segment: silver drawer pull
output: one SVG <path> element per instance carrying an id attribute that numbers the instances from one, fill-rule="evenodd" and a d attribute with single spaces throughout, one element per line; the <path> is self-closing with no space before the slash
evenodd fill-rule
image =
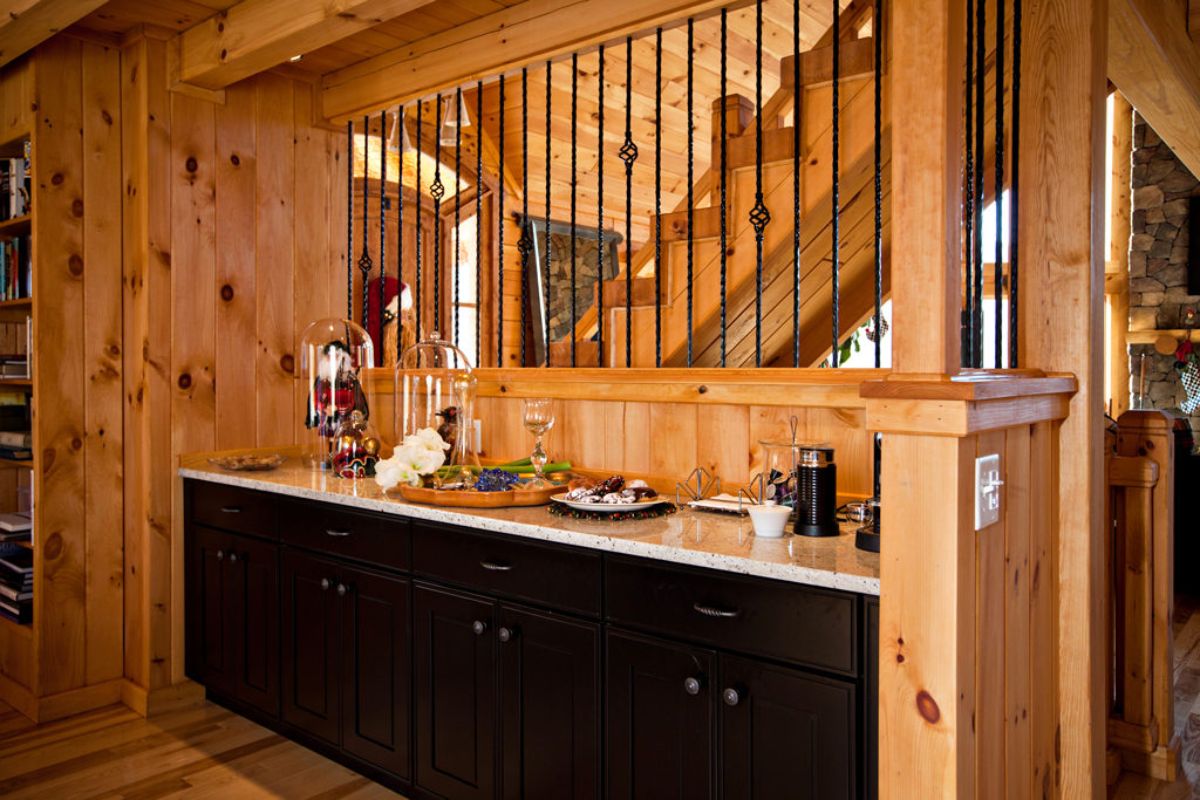
<path id="1" fill-rule="evenodd" d="M 697 612 L 708 617 L 719 618 L 735 618 L 740 615 L 740 610 L 736 609 L 731 610 L 721 609 L 716 607 L 703 605 L 699 603 L 695 603 L 692 608 Z"/>
<path id="2" fill-rule="evenodd" d="M 483 560 L 479 562 L 482 568 L 489 571 L 500 572 L 507 572 L 513 569 L 512 565 Z"/>
<path id="3" fill-rule="evenodd" d="M 326 534 L 331 537 L 335 537 L 340 538 L 347 537 L 351 535 L 351 531 L 345 530 L 326 529 Z"/>
<path id="4" fill-rule="evenodd" d="M 225 514 L 237 514 L 241 513 L 242 509 L 236 506 L 224 506 L 220 508 L 221 512 Z"/>

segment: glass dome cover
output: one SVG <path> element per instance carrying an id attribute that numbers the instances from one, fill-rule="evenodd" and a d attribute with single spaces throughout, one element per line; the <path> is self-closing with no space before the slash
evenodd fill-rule
<path id="1" fill-rule="evenodd" d="M 462 351 L 435 331 L 430 338 L 421 341 L 405 350 L 395 371 L 396 418 L 395 428 L 400 442 L 426 428 L 433 428 L 450 446 L 446 463 L 431 479 L 436 488 L 473 488 L 481 469 L 476 447 L 474 403 L 477 383 L 469 360 Z"/>
<path id="2" fill-rule="evenodd" d="M 365 421 L 370 419 L 370 402 L 360 379 L 361 371 L 374 363 L 374 347 L 370 336 L 360 325 L 348 319 L 326 318 L 310 323 L 301 336 L 301 369 L 305 387 L 304 414 L 305 426 L 309 433 L 305 443 L 305 455 L 309 465 L 319 469 L 332 469 L 338 429 L 357 411 Z"/>

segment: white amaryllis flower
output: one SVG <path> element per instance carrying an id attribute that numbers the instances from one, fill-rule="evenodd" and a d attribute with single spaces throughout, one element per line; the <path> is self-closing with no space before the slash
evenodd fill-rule
<path id="1" fill-rule="evenodd" d="M 385 491 L 403 483 L 411 485 L 419 485 L 421 481 L 420 475 L 412 469 L 410 465 L 402 459 L 397 459 L 394 454 L 392 458 L 379 460 L 375 466 L 375 481 Z"/>
<path id="2" fill-rule="evenodd" d="M 440 452 L 450 449 L 450 444 L 444 441 L 435 429 L 427 427 L 405 437 L 402 446 L 411 447 Z"/>

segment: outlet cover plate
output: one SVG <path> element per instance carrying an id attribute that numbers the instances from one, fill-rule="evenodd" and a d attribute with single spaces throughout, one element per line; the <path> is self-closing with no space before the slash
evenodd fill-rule
<path id="1" fill-rule="evenodd" d="M 997 453 L 976 458 L 975 466 L 975 530 L 979 531 L 999 521 L 1000 515 L 1000 487 L 1002 483 L 1000 475 L 1000 458 Z"/>

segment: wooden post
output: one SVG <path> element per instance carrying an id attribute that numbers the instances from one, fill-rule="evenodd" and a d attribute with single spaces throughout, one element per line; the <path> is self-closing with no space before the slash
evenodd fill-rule
<path id="1" fill-rule="evenodd" d="M 1127 337 L 1129 329 L 1129 258 L 1131 227 L 1131 164 L 1133 131 L 1131 105 L 1120 92 L 1113 92 L 1111 152 L 1110 244 L 1105 277 L 1105 293 L 1109 300 L 1110 331 L 1109 342 L 1108 380 L 1109 389 L 1108 413 L 1115 419 L 1129 409 L 1130 393 L 1130 371 Z"/>
<path id="2" fill-rule="evenodd" d="M 963 111 L 962 81 L 965 43 L 963 3 L 946 0 L 917 0 L 892 4 L 892 52 L 896 53 L 891 72 L 892 110 L 892 196 L 903 200 L 892 205 L 892 263 L 898 265 L 892 280 L 893 314 L 893 372 L 930 376 L 956 373 L 960 366 L 960 225 Z"/>
<path id="3" fill-rule="evenodd" d="M 1038 0 L 1024 3 L 1024 51 L 1039 56 L 1024 60 L 1021 101 L 1022 141 L 1037 144 L 1022 149 L 1020 209 L 1021 311 L 1021 365 L 1075 374 L 1079 385 L 1061 436 L 1062 461 L 1058 475 L 1058 637 L 1060 765 L 1054 782 L 1061 797 L 1097 797 L 1104 793 L 1104 587 L 1102 362 L 1102 323 L 1104 198 L 1107 0 Z"/>

